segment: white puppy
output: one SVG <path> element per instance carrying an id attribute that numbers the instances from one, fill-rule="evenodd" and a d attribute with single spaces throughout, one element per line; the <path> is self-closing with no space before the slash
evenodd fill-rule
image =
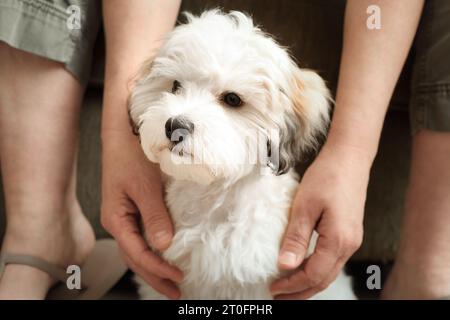
<path id="1" fill-rule="evenodd" d="M 161 256 L 181 269 L 185 276 L 180 288 L 184 299 L 270 299 L 269 286 L 272 281 L 283 274 L 276 265 L 283 234 L 287 225 L 290 206 L 299 180 L 291 167 L 308 151 L 317 147 L 317 138 L 325 134 L 329 119 L 329 94 L 323 80 L 313 71 L 299 69 L 284 49 L 254 25 L 251 18 L 239 12 L 224 14 L 214 9 L 197 17 L 187 14 L 188 23 L 178 27 L 172 32 L 152 63 L 146 67 L 131 96 L 130 115 L 140 137 L 143 150 L 149 160 L 159 164 L 163 173 L 167 175 L 166 200 L 176 231 L 171 245 Z M 314 298 L 354 299 L 350 279 L 342 273 L 333 284 Z M 159 294 L 139 279 L 141 298 L 162 298 Z"/>

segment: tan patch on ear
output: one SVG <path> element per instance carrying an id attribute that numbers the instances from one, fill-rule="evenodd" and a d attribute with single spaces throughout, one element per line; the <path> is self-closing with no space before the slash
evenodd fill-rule
<path id="1" fill-rule="evenodd" d="M 306 110 L 307 103 L 306 98 L 303 91 L 307 90 L 305 85 L 304 80 L 301 74 L 302 71 L 298 70 L 294 75 L 291 81 L 290 88 L 290 98 L 292 102 L 293 106 L 293 110 L 300 124 L 301 129 L 303 134 L 306 130 L 308 123 L 307 108 Z"/>
<path id="2" fill-rule="evenodd" d="M 134 76 L 130 79 L 129 88 L 132 89 L 138 82 L 147 78 L 151 72 L 151 70 L 153 67 L 154 57 L 152 57 L 142 62 L 141 66 Z"/>
<path id="3" fill-rule="evenodd" d="M 306 69 L 301 69 L 295 73 L 292 87 L 294 110 L 297 114 L 297 115 L 305 120 L 308 118 L 308 113 L 312 111 L 312 108 L 317 108 L 320 106 L 311 105 L 319 102 L 318 97 L 326 104 L 331 100 L 329 91 L 323 79 L 314 71 Z"/>
<path id="4" fill-rule="evenodd" d="M 153 54 L 152 56 L 144 61 L 139 68 L 135 74 L 129 80 L 127 84 L 128 91 L 131 92 L 135 85 L 140 81 L 145 79 L 150 73 L 153 66 L 154 58 Z"/>
<path id="5" fill-rule="evenodd" d="M 316 73 L 310 70 L 297 68 L 294 72 L 291 82 L 290 97 L 293 107 L 293 111 L 299 121 L 300 127 L 301 140 L 304 147 L 308 148 L 315 147 L 318 137 L 326 133 L 329 117 L 329 102 L 331 101 L 330 94 L 323 79 Z"/>
<path id="6" fill-rule="evenodd" d="M 144 61 L 137 75 L 137 78 L 140 79 L 145 77 L 149 75 L 153 66 L 154 59 L 153 55 L 152 57 Z"/>
<path id="7" fill-rule="evenodd" d="M 128 111 L 129 123 L 132 129 L 133 134 L 139 136 L 139 125 L 134 122 L 131 116 L 131 106 L 132 94 L 134 86 L 140 81 L 146 78 L 150 74 L 153 64 L 154 56 L 144 61 L 141 66 L 137 73 L 132 77 L 128 83 L 127 87 L 129 93 L 127 99 L 127 107 Z"/>

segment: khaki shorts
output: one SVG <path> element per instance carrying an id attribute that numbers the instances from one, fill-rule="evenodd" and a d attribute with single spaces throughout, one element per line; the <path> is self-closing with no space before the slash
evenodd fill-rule
<path id="1" fill-rule="evenodd" d="M 12 47 L 38 55 L 64 64 L 67 70 L 71 72 L 82 84 L 86 84 L 89 78 L 92 60 L 92 53 L 101 21 L 101 0 L 0 0 L 0 39 Z"/>
<path id="2" fill-rule="evenodd" d="M 415 54 L 411 90 L 410 111 L 411 125 L 413 133 L 426 129 L 436 131 L 450 131 L 450 0 L 427 0 L 425 4 L 424 10 L 414 46 Z"/>
<path id="3" fill-rule="evenodd" d="M 13 47 L 64 63 L 67 69 L 84 84 L 88 81 L 92 58 L 92 53 L 101 20 L 101 0 L 0 0 L 0 41 L 4 41 Z M 427 0 L 425 4 L 424 11 L 413 47 L 413 53 L 411 92 L 409 104 L 412 132 L 415 133 L 420 130 L 425 129 L 436 131 L 450 131 L 450 0 Z M 252 11 L 255 1 L 234 0 L 231 9 L 229 1 L 186 1 L 183 4 L 182 10 L 192 11 L 196 2 L 204 8 L 206 2 L 210 7 L 221 6 L 230 9 Z M 314 33 L 321 28 L 330 28 L 330 24 L 324 24 L 318 19 L 298 20 L 297 30 L 309 29 L 310 41 L 314 41 Z M 69 28 L 71 16 L 70 6 L 78 6 L 80 13 L 80 29 Z M 339 56 L 339 47 L 334 53 L 319 47 L 324 45 L 319 43 L 315 47 L 316 55 L 326 52 L 320 59 L 328 59 L 332 56 Z M 342 17 L 335 17 L 332 28 L 342 28 Z M 328 7 L 321 9 L 335 10 L 332 4 L 342 4 L 343 0 L 330 0 Z M 267 26 L 284 22 L 262 21 Z M 319 7 L 325 4 L 312 2 Z M 271 15 L 270 19 L 282 19 Z M 255 13 L 262 8 L 254 8 Z M 291 1 L 285 0 L 286 6 Z"/>

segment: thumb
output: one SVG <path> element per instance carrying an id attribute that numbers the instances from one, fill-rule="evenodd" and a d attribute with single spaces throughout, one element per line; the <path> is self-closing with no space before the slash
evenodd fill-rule
<path id="1" fill-rule="evenodd" d="M 282 244 L 278 260 L 279 267 L 282 269 L 295 269 L 301 264 L 307 254 L 312 233 L 316 222 L 310 217 L 312 216 L 306 214 L 306 210 L 301 207 L 297 207 L 294 205 L 291 211 L 290 219 Z"/>
<path id="2" fill-rule="evenodd" d="M 170 245 L 173 235 L 173 225 L 163 199 L 162 195 L 148 195 L 137 198 L 137 206 L 140 212 L 144 229 L 148 239 L 153 247 L 158 250 L 164 250 Z"/>

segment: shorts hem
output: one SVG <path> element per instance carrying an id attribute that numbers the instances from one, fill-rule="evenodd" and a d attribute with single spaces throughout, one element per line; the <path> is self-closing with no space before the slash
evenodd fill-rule
<path id="1" fill-rule="evenodd" d="M 438 83 L 436 84 L 425 84 L 418 87 L 411 99 L 410 104 L 410 110 L 411 130 L 413 135 L 422 130 L 427 130 L 439 132 L 450 132 L 450 83 Z"/>
<path id="2" fill-rule="evenodd" d="M 82 38 L 81 30 L 74 29 L 72 30 L 68 28 L 67 23 L 69 16 L 63 9 L 41 0 L 36 1 L 22 0 L 17 1 L 13 0 L 2 0 L 0 3 L 0 40 L 6 43 L 13 48 L 24 51 L 55 61 L 63 63 L 65 67 L 80 83 L 84 84 L 88 81 L 90 69 L 83 63 L 86 59 L 85 55 L 86 47 Z"/>

